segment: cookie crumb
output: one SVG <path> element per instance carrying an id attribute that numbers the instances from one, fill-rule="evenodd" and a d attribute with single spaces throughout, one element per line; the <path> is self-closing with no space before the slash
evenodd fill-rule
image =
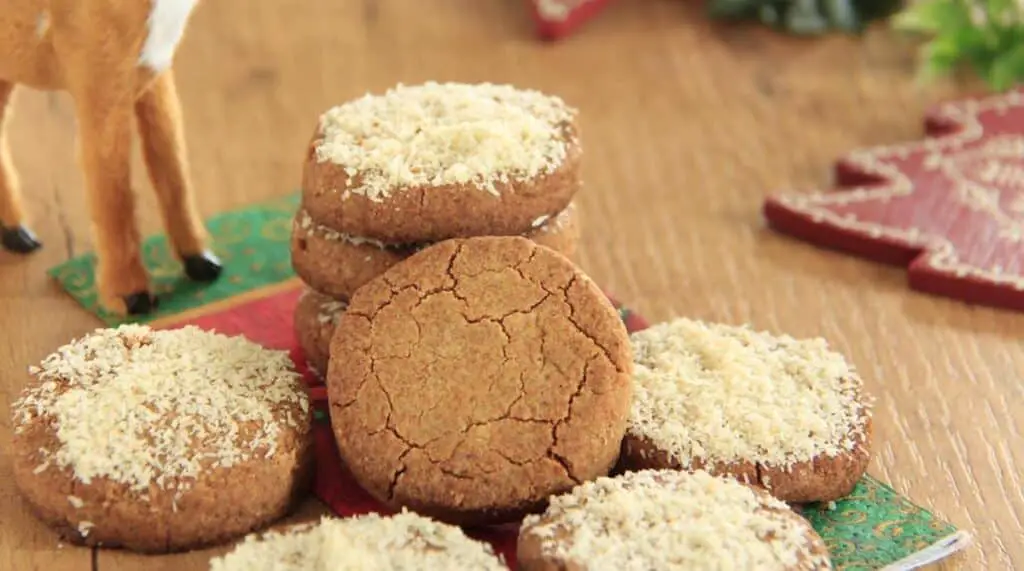
<path id="1" fill-rule="evenodd" d="M 757 462 L 784 468 L 822 456 L 834 457 L 853 451 L 859 436 L 863 436 L 870 412 L 859 375 L 843 356 L 831 350 L 824 339 L 797 340 L 789 336 L 757 332 L 748 327 L 707 323 L 681 318 L 637 332 L 631 336 L 635 362 L 635 398 L 631 413 L 629 433 L 646 439 L 687 468 L 695 458 L 703 462 Z"/>
<path id="2" fill-rule="evenodd" d="M 381 202 L 398 189 L 413 187 L 436 187 L 450 185 L 470 185 L 498 196 L 497 183 L 529 179 L 554 172 L 567 156 L 569 127 L 577 112 L 557 97 L 508 85 L 428 82 L 417 86 L 399 85 L 380 95 L 369 94 L 328 110 L 320 118 L 320 139 L 315 147 L 317 161 L 342 165 L 349 178 L 345 192 L 363 196 L 374 202 Z"/>
<path id="3" fill-rule="evenodd" d="M 612 478 L 604 477 L 579 485 L 569 493 L 553 497 L 544 514 L 527 516 L 523 521 L 520 542 L 520 562 L 529 557 L 531 565 L 539 554 L 548 564 L 563 568 L 598 569 L 779 569 L 829 569 L 831 565 L 823 544 L 810 525 L 781 501 L 729 478 L 716 477 L 700 470 L 690 473 L 667 470 L 643 470 Z M 540 553 L 523 553 L 523 546 L 538 539 Z M 523 569 L 555 568 L 538 564 Z"/>
<path id="4" fill-rule="evenodd" d="M 367 569 L 381 569 L 438 571 L 454 569 L 472 569 L 482 571 L 506 571 L 507 567 L 499 556 L 495 555 L 490 545 L 471 539 L 458 527 L 437 522 L 408 511 L 404 510 L 392 516 L 384 516 L 374 513 L 343 519 L 325 517 L 317 524 L 300 525 L 289 531 L 250 535 L 231 552 L 210 562 L 210 571 L 359 571 Z"/>
<path id="5" fill-rule="evenodd" d="M 180 329 L 156 330 L 144 325 L 129 325 L 97 330 L 58 349 L 34 369 L 38 381 L 25 390 L 13 406 L 15 424 L 52 423 L 57 439 L 53 449 L 40 449 L 41 464 L 33 470 L 36 474 L 50 464 L 71 470 L 75 479 L 87 485 L 99 477 L 126 485 L 144 501 L 152 490 L 169 490 L 179 494 L 188 489 L 204 469 L 231 466 L 256 458 L 273 458 L 282 429 L 299 425 L 292 411 L 308 411 L 308 398 L 286 352 L 268 350 L 242 337 L 230 337 L 189 326 Z M 82 500 L 69 495 L 68 500 L 73 505 Z M 85 532 L 93 526 L 90 522 L 81 522 Z"/>

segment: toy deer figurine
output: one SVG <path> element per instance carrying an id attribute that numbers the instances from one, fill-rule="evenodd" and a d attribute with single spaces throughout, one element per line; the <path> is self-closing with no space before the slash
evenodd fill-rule
<path id="1" fill-rule="evenodd" d="M 19 84 L 45 90 L 68 90 L 74 101 L 78 132 L 78 157 L 84 176 L 98 259 L 97 277 L 101 302 L 109 309 L 122 314 L 149 313 L 157 305 L 141 257 L 140 237 L 135 218 L 135 202 L 130 183 L 130 155 L 133 119 L 137 124 L 146 168 L 156 193 L 169 239 L 190 280 L 214 281 L 222 271 L 220 261 L 206 248 L 207 234 L 195 207 L 187 165 L 180 108 L 171 66 L 176 48 L 197 0 L 4 0 L 0 12 L 0 222 L 4 249 L 28 254 L 41 246 L 26 224 L 19 185 L 2 130 L 14 87 Z"/>

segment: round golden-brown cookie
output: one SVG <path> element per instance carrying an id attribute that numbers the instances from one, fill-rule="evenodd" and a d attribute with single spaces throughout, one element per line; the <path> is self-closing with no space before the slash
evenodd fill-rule
<path id="1" fill-rule="evenodd" d="M 539 216 L 552 216 L 565 209 L 581 185 L 580 173 L 581 151 L 574 110 L 557 97 L 505 85 L 442 83 L 429 83 L 413 86 L 398 86 L 382 94 L 365 96 L 328 110 L 322 116 L 308 148 L 302 182 L 304 207 L 315 221 L 343 233 L 374 239 L 387 244 L 428 243 L 455 237 L 523 234 Z"/>
<path id="2" fill-rule="evenodd" d="M 310 287 L 331 297 L 349 299 L 358 288 L 400 261 L 420 250 L 428 244 L 392 246 L 370 239 L 355 237 L 340 233 L 314 222 L 305 210 L 299 209 L 294 220 L 291 243 L 292 263 L 297 275 Z M 532 230 L 523 235 L 527 238 L 555 250 L 571 259 L 575 255 L 580 233 L 575 206 L 571 205 L 553 218 L 541 217 L 534 221 Z"/>
<path id="3" fill-rule="evenodd" d="M 481 237 L 440 242 L 404 260 L 356 292 L 333 337 L 327 382 L 334 431 L 342 458 L 360 484 L 377 499 L 394 507 L 407 507 L 445 522 L 468 525 L 508 521 L 543 506 L 549 495 L 568 490 L 576 483 L 609 473 L 617 458 L 629 408 L 631 362 L 628 335 L 615 309 L 593 282 L 562 255 L 521 237 Z"/>
<path id="4" fill-rule="evenodd" d="M 384 516 L 373 513 L 342 519 L 324 518 L 317 524 L 297 525 L 288 530 L 251 535 L 226 555 L 211 560 L 210 571 L 449 571 L 454 570 L 507 571 L 508 567 L 494 552 L 490 545 L 470 538 L 458 527 L 445 524 L 404 510 L 396 515 Z"/>
<path id="5" fill-rule="evenodd" d="M 621 460 L 625 469 L 668 468 L 683 470 L 703 469 L 763 486 L 779 499 L 794 503 L 835 500 L 849 494 L 866 471 L 871 440 L 871 408 L 860 377 L 843 356 L 831 350 L 823 339 L 799 340 L 786 336 L 754 331 L 746 327 L 709 323 L 679 318 L 632 334 L 635 394 Z"/>
<path id="6" fill-rule="evenodd" d="M 309 367 L 316 373 L 320 375 L 326 372 L 329 358 L 330 343 L 339 319 L 348 304 L 343 300 L 334 299 L 307 288 L 301 295 L 296 305 L 294 313 L 294 325 L 299 345 L 302 349 Z"/>
<path id="7" fill-rule="evenodd" d="M 35 378 L 14 405 L 13 478 L 34 513 L 72 543 L 126 548 L 143 552 L 171 552 L 220 543 L 262 527 L 284 515 L 307 489 L 312 473 L 311 418 L 308 398 L 287 354 L 265 349 L 241 337 L 228 337 L 190 327 L 157 331 L 141 325 L 124 325 L 117 328 L 100 329 L 66 345 L 31 370 Z"/>
<path id="8" fill-rule="evenodd" d="M 763 491 L 728 478 L 716 477 L 702 471 L 690 472 L 646 470 L 584 483 L 568 494 L 554 497 L 544 514 L 527 516 L 522 523 L 517 550 L 518 569 L 525 571 L 656 569 L 695 571 L 730 569 L 756 569 L 760 571 L 824 571 L 832 568 L 825 544 L 808 522 L 782 502 Z"/>

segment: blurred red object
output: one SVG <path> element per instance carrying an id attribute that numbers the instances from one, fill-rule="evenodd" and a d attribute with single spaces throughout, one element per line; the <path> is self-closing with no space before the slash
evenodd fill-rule
<path id="1" fill-rule="evenodd" d="M 610 0 L 529 0 L 532 15 L 535 21 L 538 33 L 544 40 L 557 40 L 566 37 L 595 16 L 608 4 Z"/>

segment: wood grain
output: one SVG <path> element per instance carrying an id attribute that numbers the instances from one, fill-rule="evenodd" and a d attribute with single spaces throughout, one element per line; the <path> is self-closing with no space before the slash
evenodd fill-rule
<path id="1" fill-rule="evenodd" d="M 870 470 L 900 491 L 975 534 L 977 545 L 945 567 L 968 569 L 1024 569 L 1022 470 L 1024 461 L 1024 317 L 911 293 L 903 271 L 815 249 L 764 231 L 758 210 L 767 191 L 823 187 L 835 156 L 857 147 L 917 138 L 924 107 L 968 87 L 917 87 L 912 80 L 913 47 L 879 28 L 863 38 L 791 39 L 756 28 L 709 27 L 699 8 L 677 0 L 617 1 L 599 19 L 562 44 L 534 42 L 523 3 L 501 0 L 247 2 L 220 0 L 201 5 L 176 61 L 200 208 L 208 215 L 293 191 L 299 183 L 299 160 L 318 114 L 329 106 L 371 90 L 432 79 L 509 82 L 558 93 L 583 110 L 587 187 L 579 199 L 585 226 L 582 265 L 598 281 L 654 321 L 679 315 L 752 324 L 800 336 L 824 335 L 857 362 L 878 399 L 876 455 Z M 0 404 L 9 405 L 25 381 L 24 368 L 62 343 L 98 324 L 47 281 L 44 270 L 72 254 L 90 250 L 89 224 L 73 153 L 73 118 L 65 96 L 21 91 L 10 136 L 44 251 L 26 259 L 0 254 L 0 312 L 6 325 L 0 351 Z M 26 513 L 9 480 L 9 457 L 0 455 L 0 567 L 14 569 L 84 570 L 93 565 L 89 550 L 64 548 Z M 209 556 L 224 549 L 155 559 L 100 550 L 94 566 L 105 571 L 204 569 Z M 152 233 L 160 230 L 152 193 L 138 168 L 141 225 Z M 0 423 L 0 440 L 9 443 L 10 427 L 6 413 Z M 321 510 L 312 500 L 299 517 L 315 517 Z"/>

